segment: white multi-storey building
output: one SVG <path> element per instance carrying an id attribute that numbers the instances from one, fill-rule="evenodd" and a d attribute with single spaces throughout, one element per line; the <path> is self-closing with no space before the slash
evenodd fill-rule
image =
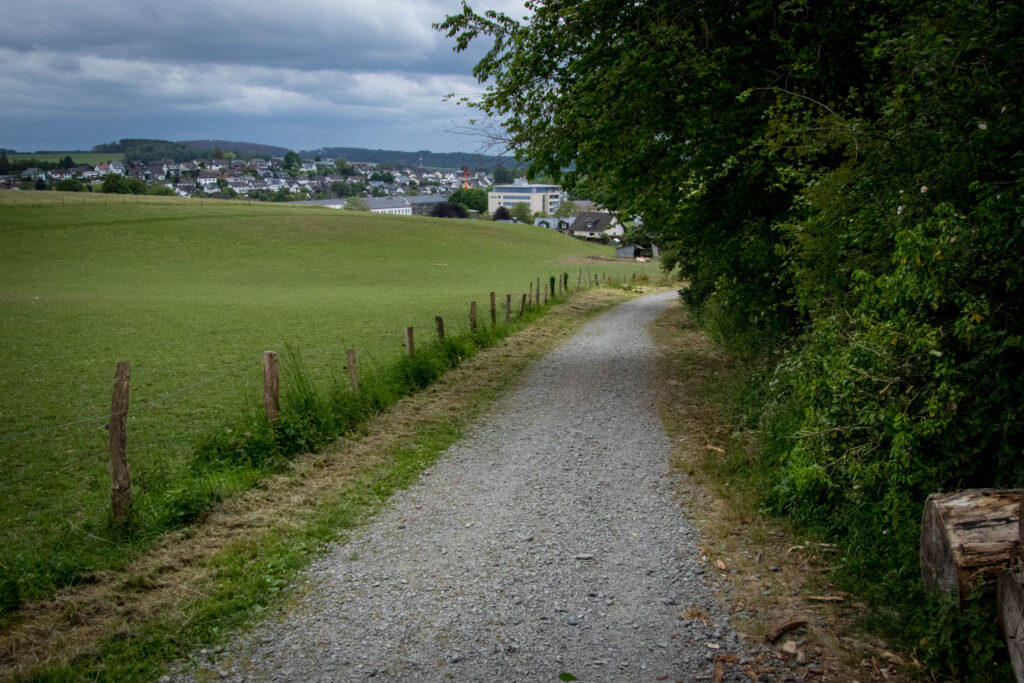
<path id="1" fill-rule="evenodd" d="M 493 214 L 500 205 L 510 209 L 516 204 L 522 202 L 528 205 L 531 212 L 537 214 L 550 215 L 559 207 L 562 201 L 562 188 L 557 185 L 527 184 L 523 178 L 510 185 L 495 185 L 488 194 L 488 213 Z"/>

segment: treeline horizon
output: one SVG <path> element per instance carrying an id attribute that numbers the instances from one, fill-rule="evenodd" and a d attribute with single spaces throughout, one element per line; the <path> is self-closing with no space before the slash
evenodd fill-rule
<path id="1" fill-rule="evenodd" d="M 124 154 L 126 160 L 147 162 L 165 159 L 181 162 L 198 158 L 213 159 L 219 154 L 232 153 L 239 159 L 284 157 L 292 149 L 256 143 L 216 140 L 171 141 L 156 139 L 125 138 L 115 142 L 98 144 L 87 150 L 67 150 L 24 152 L 3 149 L 6 153 L 22 156 L 29 154 L 65 154 L 73 156 L 75 151 L 83 152 Z M 492 170 L 499 166 L 515 169 L 523 165 L 513 157 L 459 152 L 434 152 L 427 150 L 409 151 L 346 147 L 324 147 L 316 149 L 297 151 L 303 160 L 343 158 L 350 163 L 378 163 L 456 171 L 466 167 L 475 170 Z"/>

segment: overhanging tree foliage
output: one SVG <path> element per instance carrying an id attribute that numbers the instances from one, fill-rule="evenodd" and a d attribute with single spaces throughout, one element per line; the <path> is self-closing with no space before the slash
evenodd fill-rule
<path id="1" fill-rule="evenodd" d="M 530 209 L 530 206 L 525 202 L 516 202 L 509 211 L 511 217 L 517 219 L 519 223 L 530 224 L 534 221 L 534 215 Z"/>
<path id="2" fill-rule="evenodd" d="M 145 194 L 147 187 L 145 181 L 139 178 L 122 176 L 115 174 L 108 174 L 103 176 L 103 181 L 101 191 L 105 193 L 126 194 Z"/>
<path id="3" fill-rule="evenodd" d="M 449 202 L 461 204 L 472 210 L 480 212 L 486 212 L 488 200 L 486 191 L 480 188 L 471 188 L 467 189 L 459 189 L 452 192 L 448 199 Z"/>
<path id="4" fill-rule="evenodd" d="M 354 196 L 347 198 L 343 209 L 358 211 L 370 211 L 369 204 L 363 199 L 360 197 Z"/>
<path id="5" fill-rule="evenodd" d="M 683 295 L 701 321 L 726 347 L 743 356 L 767 359 L 760 424 L 772 507 L 847 543 L 849 564 L 887 600 L 916 583 L 917 526 L 924 497 L 931 491 L 977 486 L 1024 485 L 1024 209 L 1021 204 L 1024 15 L 1020 4 L 996 0 L 720 3 L 641 0 L 634 2 L 549 0 L 529 3 L 532 14 L 525 24 L 495 12 L 478 15 L 468 7 L 437 25 L 463 49 L 483 37 L 493 45 L 473 73 L 489 86 L 475 106 L 503 121 L 513 147 L 532 169 L 628 217 L 638 215 L 661 247 L 666 263 L 691 283 Z"/>
<path id="6" fill-rule="evenodd" d="M 458 203 L 444 202 L 440 202 L 436 204 L 431 212 L 431 217 L 450 218 L 458 218 L 463 219 L 468 218 L 469 214 L 466 206 Z"/>

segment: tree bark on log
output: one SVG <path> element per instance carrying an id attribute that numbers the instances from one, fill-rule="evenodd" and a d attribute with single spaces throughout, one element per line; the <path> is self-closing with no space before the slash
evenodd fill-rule
<path id="1" fill-rule="evenodd" d="M 999 626 L 1006 642 L 1017 683 L 1024 683 L 1024 590 L 1020 567 L 1001 571 L 999 576 L 997 590 L 997 606 Z"/>
<path id="2" fill-rule="evenodd" d="M 1018 537 L 1017 535 L 1018 545 L 1011 559 L 1011 567 L 1019 566 L 1024 568 L 1024 514 L 1018 514 Z M 1024 512 L 1024 495 L 1021 498 L 1021 506 L 1020 510 Z"/>
<path id="3" fill-rule="evenodd" d="M 949 592 L 957 597 L 961 606 L 968 592 L 978 579 L 994 584 L 1001 570 L 1008 568 L 1019 546 L 1019 534 L 1021 499 L 1024 490 L 975 489 L 951 494 L 933 494 L 927 499 L 922 522 L 920 557 L 923 583 L 928 590 Z"/>

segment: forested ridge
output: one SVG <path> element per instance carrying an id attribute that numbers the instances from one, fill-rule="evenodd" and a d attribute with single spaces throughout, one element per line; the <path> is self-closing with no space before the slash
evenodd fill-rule
<path id="1" fill-rule="evenodd" d="M 760 479 L 765 507 L 841 545 L 845 583 L 870 599 L 880 626 L 937 671 L 963 680 L 998 680 L 1008 672 L 989 614 L 980 609 L 961 614 L 921 595 L 917 545 L 923 501 L 929 493 L 971 487 L 1024 486 L 1024 370 L 1022 302 L 1024 212 L 1021 205 L 1024 14 L 1019 3 L 985 0 L 718 3 L 665 0 L 548 0 L 528 3 L 532 15 L 525 22 L 468 8 L 438 24 L 460 50 L 479 39 L 493 46 L 474 71 L 489 88 L 472 106 L 503 122 L 514 150 L 533 170 L 626 215 L 640 216 L 661 245 L 666 264 L 690 282 L 682 296 L 705 328 L 748 368 L 744 422 L 757 446 L 735 475 Z"/>

